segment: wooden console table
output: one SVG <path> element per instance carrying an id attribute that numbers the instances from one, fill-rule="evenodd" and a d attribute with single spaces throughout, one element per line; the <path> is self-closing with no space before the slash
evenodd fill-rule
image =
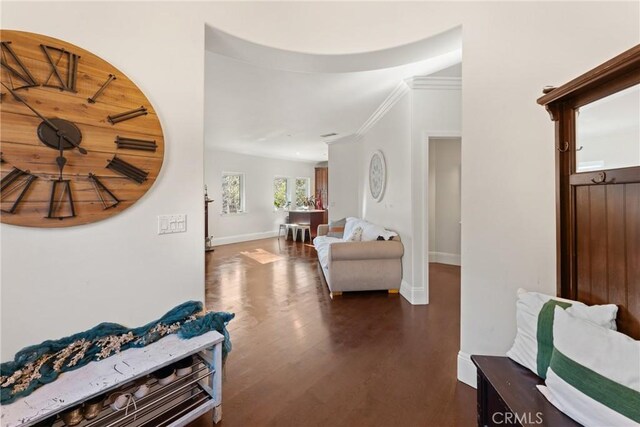
<path id="1" fill-rule="evenodd" d="M 106 426 L 152 426 L 175 427 L 184 426 L 212 410 L 215 423 L 221 420 L 221 412 L 222 334 L 212 331 L 190 339 L 181 339 L 173 334 L 142 348 L 132 348 L 102 360 L 90 363 L 76 370 L 63 373 L 56 381 L 41 387 L 29 395 L 1 408 L 1 427 L 24 427 L 38 425 L 65 426 L 64 422 L 57 415 L 69 409 L 77 407 L 94 397 L 115 392 L 134 392 L 136 385 L 132 382 L 146 377 L 153 372 L 189 356 L 193 356 L 192 373 L 177 379 L 165 386 L 152 379 L 146 380 L 150 390 L 146 396 L 136 400 L 136 406 L 130 405 L 127 410 L 112 411 L 107 402 L 96 418 L 80 422 L 77 427 Z"/>

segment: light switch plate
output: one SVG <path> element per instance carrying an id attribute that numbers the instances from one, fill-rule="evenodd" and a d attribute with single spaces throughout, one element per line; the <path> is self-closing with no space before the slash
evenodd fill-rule
<path id="1" fill-rule="evenodd" d="M 158 215 L 158 235 L 186 232 L 187 228 L 187 218 L 186 214 L 175 214 L 171 215 Z"/>

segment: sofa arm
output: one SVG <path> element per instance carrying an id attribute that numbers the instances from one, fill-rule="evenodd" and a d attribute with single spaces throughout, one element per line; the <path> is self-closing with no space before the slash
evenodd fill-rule
<path id="1" fill-rule="evenodd" d="M 399 241 L 371 241 L 367 242 L 356 242 L 334 243 L 329 246 L 329 258 L 331 261 L 338 260 L 362 260 L 385 259 L 398 259 L 402 257 L 404 252 L 403 244 Z"/>
<path id="2" fill-rule="evenodd" d="M 329 229 L 329 225 L 327 224 L 319 224 L 317 230 L 317 236 L 324 236 L 328 234 Z"/>

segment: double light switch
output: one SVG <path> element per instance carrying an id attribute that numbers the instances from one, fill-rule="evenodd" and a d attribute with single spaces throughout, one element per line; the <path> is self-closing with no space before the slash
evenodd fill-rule
<path id="1" fill-rule="evenodd" d="M 158 216 L 158 235 L 186 232 L 187 227 L 187 223 L 186 214 L 175 214 L 173 215 L 162 215 Z"/>

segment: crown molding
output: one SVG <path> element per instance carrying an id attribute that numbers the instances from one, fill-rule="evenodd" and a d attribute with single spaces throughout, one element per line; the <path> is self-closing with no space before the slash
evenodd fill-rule
<path id="1" fill-rule="evenodd" d="M 354 142 L 359 140 L 410 90 L 460 90 L 462 86 L 461 77 L 442 77 L 414 76 L 400 82 L 389 95 L 371 115 L 359 129 L 356 133 L 346 138 L 327 143 L 332 144 L 338 142 Z"/>
<path id="2" fill-rule="evenodd" d="M 405 94 L 409 92 L 409 87 L 405 81 L 401 81 L 381 104 L 372 114 L 358 130 L 354 135 L 354 139 L 357 140 L 361 138 L 393 107 Z"/>
<path id="3" fill-rule="evenodd" d="M 356 137 L 355 134 L 351 134 L 329 141 L 324 142 L 327 146 L 348 143 L 353 142 Z"/>
<path id="4" fill-rule="evenodd" d="M 404 80 L 407 86 L 413 90 L 460 90 L 462 86 L 461 77 L 441 77 L 419 76 L 415 76 Z"/>

